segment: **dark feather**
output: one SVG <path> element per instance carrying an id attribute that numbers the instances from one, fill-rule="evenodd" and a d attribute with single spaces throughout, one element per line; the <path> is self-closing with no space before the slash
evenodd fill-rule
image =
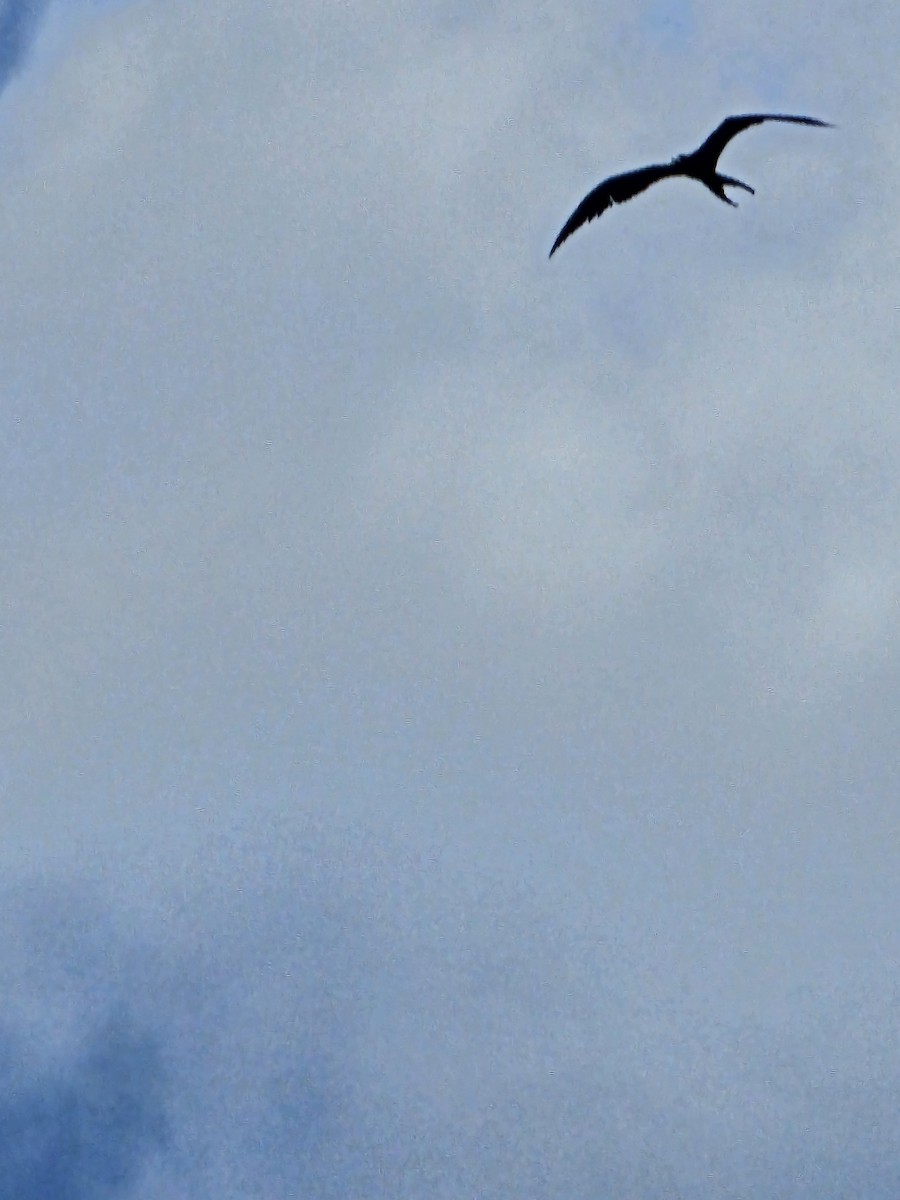
<path id="1" fill-rule="evenodd" d="M 769 121 L 775 121 L 822 127 L 833 127 L 827 122 L 809 117 L 771 114 L 752 114 L 754 115 L 732 116 L 724 119 L 718 127 L 690 157 L 702 159 L 714 168 L 725 147 L 734 137 L 749 127 Z"/>
<path id="2" fill-rule="evenodd" d="M 550 258 L 568 237 L 584 224 L 596 218 L 612 205 L 625 202 L 672 173 L 671 165 L 653 165 L 610 177 L 602 182 L 585 197 L 565 223 L 550 251 Z"/>

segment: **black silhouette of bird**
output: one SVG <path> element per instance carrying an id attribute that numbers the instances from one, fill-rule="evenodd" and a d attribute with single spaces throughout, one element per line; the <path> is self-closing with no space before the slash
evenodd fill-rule
<path id="1" fill-rule="evenodd" d="M 725 194 L 725 186 L 738 187 L 754 195 L 754 189 L 744 182 L 719 173 L 717 169 L 718 160 L 727 144 L 738 134 L 749 127 L 768 121 L 776 121 L 831 128 L 830 123 L 810 117 L 772 114 L 756 114 L 729 117 L 723 120 L 713 133 L 692 153 L 678 156 L 667 164 L 653 165 L 610 177 L 601 183 L 583 199 L 562 228 L 550 252 L 550 258 L 567 238 L 583 225 L 597 217 L 612 205 L 623 203 L 664 178 L 683 176 L 700 181 L 717 197 L 733 207 L 738 205 Z"/>

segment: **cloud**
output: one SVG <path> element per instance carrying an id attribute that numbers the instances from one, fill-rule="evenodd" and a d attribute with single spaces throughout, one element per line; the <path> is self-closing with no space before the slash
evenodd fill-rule
<path id="1" fill-rule="evenodd" d="M 29 46 L 41 17 L 48 6 L 50 0 L 6 0 L 0 11 L 0 69 L 6 77 L 16 69 Z"/>
<path id="2" fill-rule="evenodd" d="M 20 1048 L 12 1038 L 4 1039 L 3 1103 L 0 1107 L 0 1134 L 2 1138 L 0 1195 L 21 1200 L 39 1200 L 51 1195 L 67 1200 L 131 1195 L 145 1159 L 165 1146 L 166 1132 L 159 1051 L 154 1039 L 134 1028 L 126 1016 L 112 1016 L 91 1033 L 88 1042 L 71 1061 L 55 1065 L 55 1069 L 36 1079 L 11 1065 L 19 1060 Z"/>
<path id="3" fill-rule="evenodd" d="M 829 3 L 811 30 L 800 7 L 753 4 L 734 23 L 699 5 L 614 8 L 496 4 L 477 13 L 436 6 L 228 3 L 127 5 L 85 27 L 37 89 L 7 92 L 0 232 L 6 275 L 0 310 L 3 673 L 4 878 L 93 884 L 95 909 L 50 897 L 45 924 L 69 934 L 2 943 L 26 981 L 6 1017 L 9 1053 L 25 1064 L 6 1121 L 37 1130 L 30 1163 L 65 1135 L 74 1179 L 118 1177 L 137 1196 L 507 1197 L 896 1195 L 896 875 L 897 547 L 896 280 L 883 268 L 898 228 L 892 6 L 876 5 L 863 24 Z M 838 122 L 836 131 L 758 130 L 729 148 L 735 172 L 759 189 L 737 214 L 677 183 L 606 216 L 548 265 L 545 256 L 562 217 L 603 172 L 691 147 L 722 114 L 752 107 L 793 108 Z M 118 1164 L 85 1149 L 113 1120 L 96 1096 L 120 1097 L 134 1117 Z M 154 1087 L 134 1098 L 127 1080 L 135 1063 Z"/>
<path id="4" fill-rule="evenodd" d="M 162 1036 L 134 986 L 135 980 L 103 910 L 87 900 L 83 889 L 31 885 L 4 892 L 4 904 L 8 917 L 1 943 L 7 999 L 0 1034 L 0 1196 L 25 1200 L 55 1196 L 61 1199 L 134 1197 L 148 1167 L 169 1148 L 169 1082 Z"/>
<path id="5" fill-rule="evenodd" d="M 44 14 L 51 0 L 5 0 L 0 7 L 0 93 L 15 73 L 22 67 Z"/>

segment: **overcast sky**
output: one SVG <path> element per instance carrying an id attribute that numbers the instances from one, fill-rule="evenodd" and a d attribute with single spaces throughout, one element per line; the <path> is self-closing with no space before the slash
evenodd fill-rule
<path id="1" fill-rule="evenodd" d="M 828 1200 L 900 1196 L 900 407 L 900 117 L 898 5 L 773 2 L 491 3 L 246 0 L 23 4 L 0 4 L 0 404 L 0 776 L 3 918 L 0 924 L 0 1200 Z M 756 187 L 731 210 L 691 181 L 669 181 L 582 230 L 548 263 L 552 239 L 581 196 L 605 175 L 693 149 L 727 113 L 796 112 L 836 122 L 833 130 L 771 125 L 747 131 L 726 149 L 721 168 Z"/>

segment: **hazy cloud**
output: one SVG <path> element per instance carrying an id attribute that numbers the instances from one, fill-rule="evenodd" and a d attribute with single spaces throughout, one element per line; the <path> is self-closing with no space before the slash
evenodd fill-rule
<path id="1" fill-rule="evenodd" d="M 165 1119 L 159 1051 L 153 1039 L 132 1028 L 128 1020 L 115 1016 L 91 1032 L 87 1044 L 73 1060 L 34 1080 L 19 1062 L 19 1048 L 9 1035 L 4 1039 L 3 1102 L 0 1106 L 0 1194 L 13 1200 L 43 1200 L 50 1195 L 66 1200 L 130 1195 L 147 1156 L 165 1145 Z"/>
<path id="2" fill-rule="evenodd" d="M 34 38 L 42 16 L 50 4 L 50 0 L 5 0 L 0 6 L 0 93 L 11 76 L 22 66 Z"/>
<path id="3" fill-rule="evenodd" d="M 438 4 L 198 4 L 153 0 L 86 22 L 39 83 L 5 92 L 0 344 L 3 877 L 45 889 L 49 942 L 32 933 L 3 941 L 4 978 L 20 981 L 4 1016 L 17 1090 L 3 1120 L 35 1132 L 9 1170 L 43 1170 L 52 1144 L 69 1147 L 70 1178 L 118 1179 L 138 1197 L 582 1197 L 897 1198 L 898 685 L 898 281 L 887 267 L 899 231 L 895 5 L 875 3 L 863 23 L 829 0 L 813 23 L 798 4 L 606 6 L 497 4 L 471 12 Z M 603 173 L 692 147 L 728 111 L 805 111 L 839 128 L 748 130 L 722 164 L 758 188 L 735 212 L 677 181 L 606 215 L 546 263 L 560 220 Z M 90 1157 L 114 1111 L 130 1112 L 120 1160 Z M 91 914 L 52 890 L 88 880 L 97 898 Z M 135 1098 L 128 1079 L 136 1065 L 154 1086 Z"/>
<path id="4" fill-rule="evenodd" d="M 134 1197 L 149 1164 L 169 1147 L 169 1081 L 159 1023 L 149 1013 L 137 974 L 127 961 L 134 947 L 123 947 L 101 908 L 86 900 L 83 889 L 36 886 L 33 881 L 25 887 L 5 891 L 2 959 L 4 966 L 4 1011 L 0 1034 L 0 1195 L 14 1200 Z M 152 969 L 146 959 L 142 971 Z"/>

